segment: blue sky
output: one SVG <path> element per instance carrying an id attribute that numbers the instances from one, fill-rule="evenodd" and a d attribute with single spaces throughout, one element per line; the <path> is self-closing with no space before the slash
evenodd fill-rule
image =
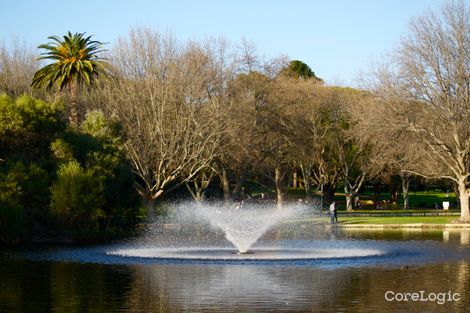
<path id="1" fill-rule="evenodd" d="M 132 26 L 148 26 L 163 32 L 170 31 L 180 40 L 199 39 L 222 36 L 235 43 L 239 43 L 243 37 L 254 43 L 259 54 L 268 57 L 274 57 L 281 54 L 306 62 L 317 74 L 328 82 L 354 86 L 357 73 L 368 68 L 373 60 L 379 60 L 399 42 L 401 36 L 406 34 L 410 18 L 424 13 L 430 9 L 439 11 L 444 2 L 440 0 L 314 0 L 309 1 L 291 0 L 251 0 L 226 1 L 220 0 L 188 0 L 160 1 L 142 0 L 60 1 L 6 0 L 0 2 L 0 40 L 7 44 L 15 37 L 34 46 L 46 42 L 49 35 L 62 35 L 68 31 L 94 34 L 96 40 L 112 43 L 120 36 L 126 35 Z"/>

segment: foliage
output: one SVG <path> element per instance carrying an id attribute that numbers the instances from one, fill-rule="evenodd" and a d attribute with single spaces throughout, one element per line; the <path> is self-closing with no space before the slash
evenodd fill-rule
<path id="1" fill-rule="evenodd" d="M 24 95 L 14 100 L 6 95 L 0 95 L 0 159 L 6 160 L 8 158 L 20 159 L 25 162 L 29 162 L 33 161 L 42 163 L 47 162 L 47 158 L 50 142 L 57 134 L 65 129 L 65 124 L 61 118 L 62 112 L 62 106 L 59 104 L 50 104 L 40 100 Z"/>
<path id="2" fill-rule="evenodd" d="M 66 128 L 62 116 L 62 105 L 51 104 L 26 96 L 13 99 L 5 95 L 0 95 L 0 242 L 16 242 L 23 239 L 48 236 L 72 236 L 77 239 L 86 238 L 99 238 L 118 231 L 124 232 L 136 223 L 138 200 L 133 187 L 134 179 L 130 166 L 121 148 L 121 129 L 116 121 L 107 120 L 100 111 L 90 112 L 80 129 L 74 128 Z"/>
<path id="3" fill-rule="evenodd" d="M 83 169 L 77 161 L 71 161 L 61 165 L 57 174 L 57 179 L 51 188 L 52 197 L 51 198 L 51 211 L 56 214 L 70 226 L 83 230 L 96 230 L 98 227 L 98 219 L 103 216 L 102 207 L 105 201 L 103 196 L 104 184 L 102 178 L 98 176 L 94 170 L 90 169 Z"/>
<path id="4" fill-rule="evenodd" d="M 45 66 L 35 73 L 32 82 L 32 86 L 39 89 L 44 87 L 50 90 L 56 83 L 60 90 L 74 83 L 89 85 L 103 67 L 98 54 L 104 51 L 102 49 L 103 44 L 98 41 L 91 40 L 91 36 L 85 37 L 85 33 L 74 33 L 69 32 L 62 39 L 57 36 L 52 36 L 48 37 L 52 42 L 38 46 L 38 48 L 46 50 L 39 59 L 44 59 L 54 61 Z"/>
<path id="5" fill-rule="evenodd" d="M 113 227 L 129 227 L 135 223 L 138 201 L 133 184 L 133 175 L 129 164 L 120 148 L 120 128 L 112 121 L 107 121 L 102 113 L 98 111 L 88 113 L 78 132 L 71 128 L 61 139 L 53 141 L 52 148 L 57 159 L 60 164 L 57 180 L 52 188 L 51 210 L 62 218 L 69 221 L 74 229 L 84 231 L 80 224 L 87 223 L 89 231 L 109 230 Z"/>
<path id="6" fill-rule="evenodd" d="M 25 216 L 23 207 L 18 203 L 21 196 L 21 192 L 17 182 L 9 174 L 1 172 L 0 175 L 0 242 L 8 243 L 13 241 L 13 242 L 21 238 L 24 232 L 24 226 Z"/>
<path id="7" fill-rule="evenodd" d="M 101 49 L 104 44 L 98 41 L 91 40 L 91 36 L 85 37 L 85 33 L 78 33 L 72 34 L 70 32 L 61 39 L 59 36 L 52 36 L 48 38 L 53 41 L 39 46 L 39 48 L 47 50 L 38 59 L 45 59 L 53 61 L 39 70 L 34 74 L 31 85 L 34 89 L 40 89 L 44 87 L 48 90 L 57 85 L 58 90 L 62 90 L 68 87 L 70 98 L 69 108 L 70 107 L 69 121 L 72 126 L 78 126 L 81 121 L 81 116 L 78 104 L 78 89 L 83 85 L 91 85 L 99 74 L 103 72 L 105 63 L 98 55 L 104 51 Z"/>
<path id="8" fill-rule="evenodd" d="M 281 74 L 290 77 L 302 78 L 309 79 L 313 79 L 319 82 L 323 82 L 323 80 L 322 79 L 317 77 L 312 69 L 305 63 L 299 60 L 292 60 L 291 62 L 290 60 L 288 67 L 284 68 L 281 72 Z"/>

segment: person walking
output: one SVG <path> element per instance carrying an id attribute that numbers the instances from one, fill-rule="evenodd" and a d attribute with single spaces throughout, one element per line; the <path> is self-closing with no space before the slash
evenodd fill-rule
<path id="1" fill-rule="evenodd" d="M 337 215 L 335 202 L 333 201 L 330 205 L 329 209 L 330 213 L 330 223 L 333 224 L 335 223 L 335 219 L 337 222 Z"/>

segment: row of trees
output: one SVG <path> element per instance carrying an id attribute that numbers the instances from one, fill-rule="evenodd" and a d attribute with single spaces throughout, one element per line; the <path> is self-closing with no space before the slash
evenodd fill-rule
<path id="1" fill-rule="evenodd" d="M 352 199 L 366 177 L 365 163 L 366 145 L 360 147 L 352 135 L 348 109 L 354 103 L 360 102 L 368 94 L 353 89 L 324 86 L 311 70 L 297 70 L 299 61 L 287 62 L 282 59 L 262 62 L 246 46 L 241 55 L 234 56 L 223 41 L 208 44 L 191 42 L 185 45 L 177 44 L 174 38 L 146 29 L 132 30 L 128 38 L 122 39 L 110 53 L 110 74 L 99 83 L 86 101 L 121 121 L 127 136 L 126 149 L 138 176 L 137 189 L 146 201 L 151 215 L 154 202 L 168 190 L 184 184 L 196 200 L 202 200 L 206 188 L 212 183 L 219 183 L 226 200 L 239 197 L 247 181 L 269 184 L 276 194 L 277 204 L 281 207 L 292 172 L 299 171 L 306 187 L 306 196 L 311 197 L 311 185 L 324 184 L 332 197 L 338 181 L 345 181 L 349 208 L 352 209 Z"/>
<path id="2" fill-rule="evenodd" d="M 135 186 L 148 208 L 148 216 L 153 214 L 156 201 L 175 189 L 185 185 L 196 200 L 203 200 L 207 187 L 219 184 L 225 200 L 241 197 L 250 180 L 273 190 L 280 207 L 290 181 L 301 179 L 307 197 L 311 197 L 311 188 L 318 188 L 331 198 L 339 184 L 344 186 L 348 210 L 353 209 L 353 200 L 366 180 L 384 176 L 401 175 L 405 200 L 410 176 L 417 175 L 432 179 L 447 179 L 454 182 L 459 194 L 462 221 L 469 221 L 470 134 L 469 123 L 469 8 L 462 2 L 452 2 L 438 15 L 429 14 L 417 19 L 411 24 L 410 37 L 403 40 L 389 64 L 366 76 L 367 87 L 363 90 L 326 86 L 305 63 L 281 58 L 267 61 L 259 59 L 251 45 L 245 42 L 240 49 L 233 49 L 223 40 L 181 43 L 171 36 L 143 28 L 134 29 L 108 52 L 105 64 L 99 57 L 100 44 L 81 34 L 69 34 L 63 39 L 52 37 L 53 44 L 41 46 L 57 65 L 37 72 L 32 85 L 36 87 L 58 85 L 58 90 L 69 88 L 69 102 L 82 104 L 81 110 L 72 104 L 71 123 L 78 127 L 84 110 L 99 109 L 107 117 L 118 121 L 124 135 L 122 145 L 136 175 Z M 73 42 L 91 47 L 84 50 L 70 48 Z M 96 63 L 78 63 L 81 56 Z M 72 55 L 76 51 L 90 51 L 82 54 Z M 94 88 L 87 87 L 95 79 Z"/>

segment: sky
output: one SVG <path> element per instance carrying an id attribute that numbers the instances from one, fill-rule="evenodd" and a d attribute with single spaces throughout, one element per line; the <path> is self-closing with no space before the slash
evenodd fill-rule
<path id="1" fill-rule="evenodd" d="M 72 33 L 83 32 L 93 35 L 95 40 L 109 43 L 109 48 L 120 37 L 126 35 L 132 27 L 144 26 L 153 28 L 161 32 L 171 32 L 179 41 L 224 37 L 235 45 L 240 43 L 243 38 L 255 44 L 257 53 L 268 58 L 284 55 L 307 63 L 315 73 L 329 84 L 355 86 L 358 73 L 369 69 L 373 62 L 379 61 L 395 48 L 401 37 L 406 35 L 410 18 L 424 14 L 430 10 L 439 11 L 444 4 L 443 0 L 276 0 L 167 0 L 94 0 L 68 1 L 0 0 L 0 41 L 8 46 L 14 38 L 33 46 L 48 42 L 47 36 L 65 34 L 69 29 Z"/>

